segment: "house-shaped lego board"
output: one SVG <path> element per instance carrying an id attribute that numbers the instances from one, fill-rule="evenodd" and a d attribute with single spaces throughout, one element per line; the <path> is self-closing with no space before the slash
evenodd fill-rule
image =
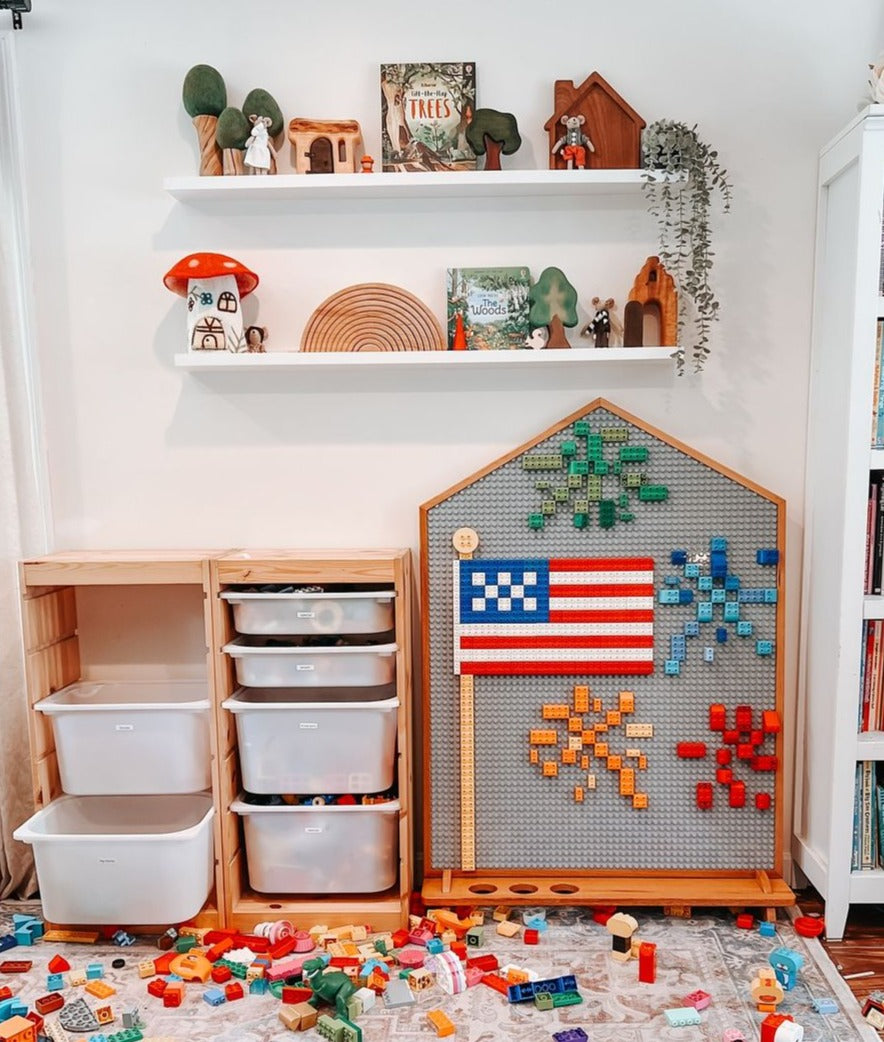
<path id="1" fill-rule="evenodd" d="M 439 879 L 451 897 L 550 899 L 534 885 L 540 875 L 560 879 L 551 896 L 584 893 L 573 881 L 588 874 L 651 879 L 646 889 L 632 889 L 633 903 L 791 904 L 792 894 L 782 882 L 782 688 L 784 503 L 781 499 L 600 399 L 422 506 L 426 896 L 437 897 Z M 738 895 L 729 888 L 733 878 L 750 879 L 748 892 Z M 591 893 L 624 901 L 619 890 L 603 887 Z M 673 885 L 653 882 L 662 872 Z M 502 889 L 501 875 L 516 881 Z"/>

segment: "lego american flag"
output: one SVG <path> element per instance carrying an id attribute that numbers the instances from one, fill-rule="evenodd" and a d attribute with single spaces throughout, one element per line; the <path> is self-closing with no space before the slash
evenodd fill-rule
<path id="1" fill-rule="evenodd" d="M 653 673 L 653 627 L 654 593 L 653 559 L 644 558 L 462 559 L 454 562 L 454 645 L 455 673 L 461 675 L 636 675 Z"/>

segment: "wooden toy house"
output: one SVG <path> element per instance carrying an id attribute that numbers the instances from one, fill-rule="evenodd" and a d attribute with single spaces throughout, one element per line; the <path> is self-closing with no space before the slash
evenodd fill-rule
<path id="1" fill-rule="evenodd" d="M 325 121 L 294 117 L 289 123 L 288 136 L 293 148 L 295 174 L 348 173 L 358 171 L 362 152 L 362 137 L 360 125 L 356 120 L 334 121 Z"/>
<path id="2" fill-rule="evenodd" d="M 597 72 L 593 73 L 576 88 L 573 81 L 556 80 L 554 90 L 554 112 L 543 126 L 549 136 L 550 169 L 564 169 L 567 163 L 560 154 L 553 154 L 552 150 L 563 131 L 562 116 L 584 116 L 583 130 L 593 143 L 594 151 L 588 151 L 587 166 L 591 169 L 635 169 L 641 167 L 641 133 L 646 124 L 642 118 Z"/>

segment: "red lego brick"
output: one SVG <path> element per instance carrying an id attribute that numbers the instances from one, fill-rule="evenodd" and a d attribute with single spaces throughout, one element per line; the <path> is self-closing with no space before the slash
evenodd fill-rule
<path id="1" fill-rule="evenodd" d="M 523 931 L 523 943 L 531 945 L 535 945 L 539 944 L 539 930 L 528 928 Z"/>
<path id="2" fill-rule="evenodd" d="M 744 782 L 738 780 L 731 783 L 729 791 L 729 806 L 736 808 L 743 807 L 746 799 L 745 786 Z"/>
<path id="3" fill-rule="evenodd" d="M 755 750 L 751 743 L 740 742 L 736 748 L 736 754 L 738 759 L 745 760 L 750 760 L 754 756 Z"/>
<path id="4" fill-rule="evenodd" d="M 733 781 L 733 773 L 730 767 L 723 767 L 716 770 L 716 780 L 719 784 L 728 785 Z"/>
<path id="5" fill-rule="evenodd" d="M 725 744 L 736 745 L 740 739 L 740 732 L 737 730 L 726 730 L 722 733 L 722 740 Z"/>
<path id="6" fill-rule="evenodd" d="M 716 752 L 716 761 L 719 766 L 726 766 L 732 762 L 732 752 L 730 749 L 720 748 Z"/>
<path id="7" fill-rule="evenodd" d="M 167 988 L 162 997 L 164 1007 L 168 1007 L 171 1008 L 180 1006 L 183 998 L 182 994 L 176 990 L 169 989 Z"/>
<path id="8" fill-rule="evenodd" d="M 465 943 L 461 941 L 454 941 L 449 945 L 449 949 L 455 954 L 456 954 L 461 961 L 465 961 L 467 957 L 467 947 Z"/>
<path id="9" fill-rule="evenodd" d="M 157 974 L 167 974 L 171 972 L 171 963 L 177 958 L 180 953 L 173 950 L 166 952 L 154 959 L 154 966 Z"/>
<path id="10" fill-rule="evenodd" d="M 593 906 L 592 919 L 601 925 L 606 925 L 611 916 L 615 914 L 617 910 L 616 906 Z"/>
<path id="11" fill-rule="evenodd" d="M 737 915 L 736 920 L 736 925 L 738 928 L 750 930 L 754 928 L 755 920 L 751 914 L 747 913 L 742 913 Z"/>
<path id="12" fill-rule="evenodd" d="M 215 983 L 220 984 L 226 983 L 228 981 L 232 978 L 232 973 L 229 967 L 221 965 L 213 967 L 211 974 L 211 978 Z"/>
<path id="13" fill-rule="evenodd" d="M 25 1014 L 25 1018 L 35 1025 L 35 1030 L 38 1035 L 42 1033 L 44 1022 L 44 1018 L 35 1011 L 31 1010 Z"/>
<path id="14" fill-rule="evenodd" d="M 238 999 L 242 999 L 244 995 L 244 991 L 242 985 L 239 981 L 234 981 L 227 984 L 224 990 L 227 1001 L 234 1001 Z"/>
<path id="15" fill-rule="evenodd" d="M 638 964 L 638 980 L 643 983 L 655 983 L 656 977 L 656 944 L 649 942 L 641 942 L 639 946 Z"/>
<path id="16" fill-rule="evenodd" d="M 711 783 L 707 782 L 698 782 L 696 785 L 696 804 L 699 809 L 706 810 L 713 808 L 713 789 Z"/>
<path id="17" fill-rule="evenodd" d="M 754 800 L 756 809 L 764 811 L 770 809 L 772 801 L 770 793 L 760 792 L 755 794 Z"/>
<path id="18" fill-rule="evenodd" d="M 778 757 L 770 755 L 768 756 L 754 756 L 751 761 L 750 765 L 753 770 L 761 772 L 775 772 L 778 768 Z"/>
<path id="19" fill-rule="evenodd" d="M 774 1042 L 775 1035 L 777 1030 L 781 1024 L 788 1020 L 794 1020 L 792 1016 L 772 1013 L 767 1015 L 761 1023 L 761 1042 Z"/>
<path id="20" fill-rule="evenodd" d="M 763 731 L 759 730 L 753 730 L 750 734 L 750 743 L 754 746 L 759 746 L 763 744 L 765 736 Z"/>
<path id="21" fill-rule="evenodd" d="M 203 937 L 203 944 L 210 946 L 223 941 L 227 939 L 231 940 L 237 935 L 238 931 L 230 929 L 217 929 L 209 930 Z"/>
<path id="22" fill-rule="evenodd" d="M 213 944 L 205 953 L 206 958 L 211 962 L 215 962 L 222 958 L 225 953 L 233 948 L 233 940 L 229 937 L 221 939 Z"/>
<path id="23" fill-rule="evenodd" d="M 779 715 L 775 710 L 766 710 L 762 712 L 762 729 L 765 733 L 772 734 L 778 733 L 781 729 L 781 723 Z"/>
<path id="24" fill-rule="evenodd" d="M 481 983 L 486 985 L 506 996 L 508 995 L 508 982 L 497 974 L 493 973 L 485 973 L 482 979 Z"/>
<path id="25" fill-rule="evenodd" d="M 168 985 L 167 981 L 161 978 L 157 977 L 152 979 L 147 986 L 147 992 L 155 997 L 162 997 Z"/>
<path id="26" fill-rule="evenodd" d="M 252 951 L 256 953 L 264 953 L 270 950 L 270 941 L 266 938 L 248 934 L 238 934 L 233 939 L 234 948 L 247 947 Z"/>
<path id="27" fill-rule="evenodd" d="M 60 973 L 67 972 L 71 968 L 69 963 L 62 955 L 55 954 L 48 964 L 48 971 L 51 973 Z"/>
<path id="28" fill-rule="evenodd" d="M 490 953 L 485 954 L 467 959 L 466 967 L 475 967 L 487 973 L 495 970 L 499 968 L 499 962 L 496 956 Z"/>
<path id="29" fill-rule="evenodd" d="M 281 1001 L 285 1004 L 295 1004 L 308 1001 L 313 995 L 312 989 L 308 988 L 286 985 L 284 985 L 281 994 Z"/>
<path id="30" fill-rule="evenodd" d="M 707 749 L 705 743 L 699 742 L 679 742 L 676 747 L 677 757 L 685 759 L 696 759 L 705 758 Z"/>
<path id="31" fill-rule="evenodd" d="M 736 729 L 742 732 L 750 732 L 752 729 L 752 707 L 748 705 L 738 705 L 735 710 L 735 725 Z"/>
<path id="32" fill-rule="evenodd" d="M 281 959 L 293 951 L 297 942 L 293 935 L 277 943 L 269 950 L 269 954 L 273 960 Z"/>
<path id="33" fill-rule="evenodd" d="M 726 727 L 726 707 L 722 704 L 717 703 L 709 705 L 709 729 L 713 731 L 724 731 Z"/>
<path id="34" fill-rule="evenodd" d="M 334 968 L 357 967 L 361 964 L 359 959 L 355 957 L 347 957 L 337 956 L 339 957 L 334 957 L 329 961 L 328 965 Z"/>
<path id="35" fill-rule="evenodd" d="M 4 987 L 0 987 L 0 1001 L 2 1001 L 12 997 L 13 994 L 11 989 L 7 986 L 2 986 Z"/>
<path id="36" fill-rule="evenodd" d="M 13 960 L 0 963 L 0 972 L 5 973 L 26 973 L 31 970 L 33 963 L 29 960 Z"/>
<path id="37" fill-rule="evenodd" d="M 392 942 L 394 947 L 397 948 L 403 947 L 407 943 L 408 937 L 408 931 L 404 929 L 399 929 L 392 934 Z"/>
<path id="38" fill-rule="evenodd" d="M 39 1014 L 43 1016 L 62 1008 L 65 1004 L 65 999 L 60 993 L 54 992 L 35 1000 L 34 1005 Z"/>

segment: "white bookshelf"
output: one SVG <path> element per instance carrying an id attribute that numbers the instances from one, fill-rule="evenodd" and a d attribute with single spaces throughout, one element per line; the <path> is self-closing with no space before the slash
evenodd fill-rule
<path id="1" fill-rule="evenodd" d="M 884 187 L 884 105 L 868 106 L 820 154 L 811 379 L 807 439 L 805 515 L 793 854 L 796 863 L 824 898 L 828 938 L 842 938 L 851 904 L 884 903 L 884 871 L 851 871 L 855 770 L 859 760 L 884 760 L 884 733 L 858 734 L 862 620 L 884 618 L 884 597 L 864 596 L 867 501 L 870 469 L 884 469 L 884 450 L 870 450 L 877 318 L 884 315 L 879 285 Z"/>

